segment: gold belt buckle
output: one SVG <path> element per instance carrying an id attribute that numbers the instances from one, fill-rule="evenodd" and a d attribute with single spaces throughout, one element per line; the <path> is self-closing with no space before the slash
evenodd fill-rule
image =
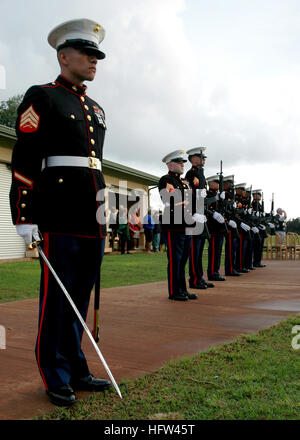
<path id="1" fill-rule="evenodd" d="M 88 163 L 90 168 L 97 168 L 98 164 L 98 162 L 97 158 L 91 157 L 88 158 Z"/>

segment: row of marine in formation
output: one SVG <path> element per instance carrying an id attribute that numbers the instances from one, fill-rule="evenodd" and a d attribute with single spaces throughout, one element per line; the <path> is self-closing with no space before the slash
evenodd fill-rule
<path id="1" fill-rule="evenodd" d="M 272 198 L 271 209 L 269 213 L 265 212 L 263 193 L 262 189 L 253 189 L 245 183 L 235 184 L 233 175 L 223 177 L 222 160 L 219 172 L 215 175 L 205 178 L 204 170 L 206 159 L 206 147 L 197 147 L 189 150 L 185 154 L 184 150 L 177 150 L 170 153 L 162 159 L 168 169 L 168 173 L 161 177 L 159 183 L 159 191 L 164 207 L 161 227 L 167 249 L 168 267 L 167 266 L 169 300 L 185 301 L 198 298 L 196 294 L 188 291 L 186 283 L 186 265 L 188 264 L 190 288 L 200 290 L 216 287 L 213 282 L 226 281 L 226 277 L 235 277 L 266 266 L 262 262 L 264 241 L 268 234 L 275 235 L 275 231 L 281 228 L 282 218 L 274 212 L 274 194 Z M 203 252 L 207 244 L 207 277 L 204 278 Z M 222 251 L 225 246 L 225 274 L 220 274 Z M 184 176 L 184 165 L 188 160 L 191 166 Z"/>

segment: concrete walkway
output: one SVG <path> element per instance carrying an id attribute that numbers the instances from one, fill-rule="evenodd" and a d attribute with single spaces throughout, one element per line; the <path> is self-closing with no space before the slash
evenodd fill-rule
<path id="1" fill-rule="evenodd" d="M 125 287 L 103 289 L 101 299 L 101 315 L 100 348 L 115 378 L 119 383 L 122 379 L 135 378 L 159 368 L 173 358 L 194 354 L 233 339 L 240 334 L 251 333 L 277 323 L 291 315 L 295 315 L 300 312 L 300 261 L 266 261 L 267 267 L 258 269 L 240 277 L 228 277 L 226 282 L 217 282 L 215 288 L 199 292 L 199 299 L 182 303 L 169 301 L 167 297 L 167 282 L 161 282 Z M 0 304 L 0 325 L 6 327 L 6 350 L 0 350 L 0 419 L 27 419 L 54 409 L 46 396 L 35 361 L 34 350 L 37 329 L 38 299 L 27 300 Z M 84 349 L 91 370 L 95 376 L 106 377 L 106 374 L 89 340 L 84 336 Z M 92 325 L 92 311 L 90 308 L 88 322 L 90 329 Z M 78 393 L 79 398 L 87 396 L 89 393 Z"/>

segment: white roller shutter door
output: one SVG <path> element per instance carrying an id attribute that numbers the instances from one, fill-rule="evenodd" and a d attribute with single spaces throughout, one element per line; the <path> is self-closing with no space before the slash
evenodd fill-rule
<path id="1" fill-rule="evenodd" d="M 9 200 L 9 194 L 11 182 L 11 173 L 6 164 L 0 162 L 0 259 L 7 259 L 24 258 L 26 254 L 26 248 L 24 240 L 17 235 L 15 226 L 13 224 L 11 218 Z"/>

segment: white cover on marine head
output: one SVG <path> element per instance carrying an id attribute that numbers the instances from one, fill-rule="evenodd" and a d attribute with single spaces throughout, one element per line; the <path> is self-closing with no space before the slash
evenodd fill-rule
<path id="1" fill-rule="evenodd" d="M 217 175 L 213 175 L 215 176 L 211 176 L 207 178 L 206 179 L 206 180 L 208 183 L 215 180 L 219 180 L 219 176 Z"/>
<path id="2" fill-rule="evenodd" d="M 189 155 L 203 154 L 206 149 L 206 147 L 195 147 L 191 149 L 186 152 Z"/>
<path id="3" fill-rule="evenodd" d="M 65 22 L 57 26 L 49 33 L 48 37 L 48 41 L 51 46 L 55 49 L 59 46 L 64 43 L 65 40 L 76 39 L 82 39 L 90 41 L 98 45 L 102 42 L 105 36 L 105 32 L 104 28 L 94 21 L 87 19 L 78 19 Z"/>
<path id="4" fill-rule="evenodd" d="M 225 177 L 224 176 L 223 181 L 232 180 L 233 182 L 234 178 L 234 175 L 230 175 Z"/>
<path id="5" fill-rule="evenodd" d="M 253 190 L 252 193 L 253 194 L 261 194 L 262 192 L 262 190 L 260 189 L 255 189 L 257 190 Z"/>
<path id="6" fill-rule="evenodd" d="M 246 183 L 242 183 L 241 184 L 237 184 L 236 183 L 235 188 L 243 187 L 246 188 Z"/>
<path id="7" fill-rule="evenodd" d="M 185 157 L 184 159 L 184 154 L 185 154 L 184 150 L 176 150 L 166 155 L 162 160 L 162 162 L 166 163 L 166 164 L 170 162 L 175 159 L 181 159 L 186 161 Z"/>

